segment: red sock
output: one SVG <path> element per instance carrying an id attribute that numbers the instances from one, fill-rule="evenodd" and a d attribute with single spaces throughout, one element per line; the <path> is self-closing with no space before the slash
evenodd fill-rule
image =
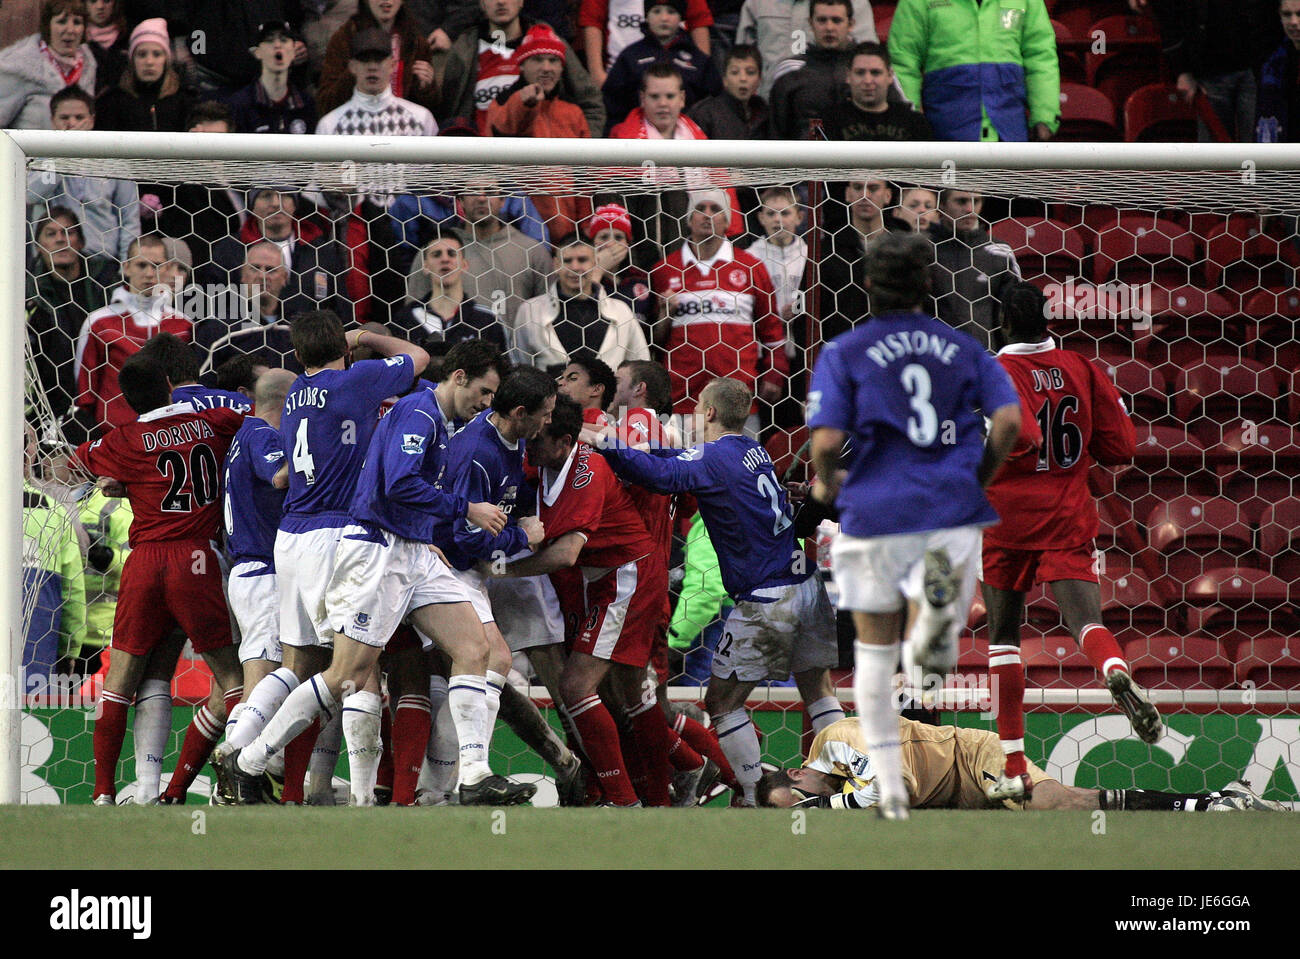
<path id="1" fill-rule="evenodd" d="M 585 751 L 596 770 L 598 782 L 606 799 L 618 805 L 633 805 L 638 798 L 627 773 L 619 743 L 617 727 L 598 695 L 594 694 L 569 707 L 570 716 L 581 739 Z"/>
<path id="2" fill-rule="evenodd" d="M 677 731 L 669 727 L 668 732 L 668 759 L 674 770 L 691 770 L 698 769 L 704 761 L 702 756 L 685 741 Z"/>
<path id="3" fill-rule="evenodd" d="M 392 759 L 394 768 L 392 801 L 394 805 L 413 805 L 420 772 L 432 721 L 430 700 L 428 696 L 415 694 L 400 697 L 392 727 Z"/>
<path id="4" fill-rule="evenodd" d="M 393 750 L 393 735 L 394 731 L 393 722 L 385 702 L 381 710 L 381 755 L 376 777 L 376 789 L 383 788 L 387 790 L 391 796 L 395 780 Z"/>
<path id="5" fill-rule="evenodd" d="M 989 645 L 989 672 L 995 696 L 996 720 L 997 731 L 1005 756 L 1005 773 L 1011 777 L 1019 776 L 1027 771 L 1024 749 L 1025 724 L 1023 707 L 1025 683 L 1023 666 L 1019 647 L 1008 645 Z"/>
<path id="6" fill-rule="evenodd" d="M 1084 653 L 1104 679 L 1112 669 L 1119 668 L 1129 671 L 1129 667 L 1113 634 L 1101 624 L 1090 624 L 1081 629 L 1078 640 Z"/>
<path id="7" fill-rule="evenodd" d="M 646 771 L 645 805 L 666 807 L 671 805 L 669 790 L 670 772 L 669 753 L 673 736 L 657 699 L 639 706 L 628 714 L 635 746 L 643 759 Z M 701 764 L 697 753 L 697 761 L 694 768 Z"/>
<path id="8" fill-rule="evenodd" d="M 625 762 L 628 775 L 634 790 L 642 803 L 646 805 L 646 794 L 648 782 L 648 771 L 642 754 L 638 748 L 631 729 L 624 716 L 624 724 L 618 724 L 620 750 Z"/>
<path id="9" fill-rule="evenodd" d="M 224 730 L 222 722 L 216 718 L 205 703 L 196 713 L 186 732 L 179 759 L 164 796 L 168 798 L 183 802 L 190 786 L 206 762 Z"/>
<path id="10" fill-rule="evenodd" d="M 720 768 L 720 780 L 730 788 L 737 789 L 739 785 L 714 732 L 683 713 L 678 713 L 673 728 L 678 732 L 682 739 L 700 754 L 709 758 Z"/>
<path id="11" fill-rule="evenodd" d="M 116 797 L 116 771 L 124 739 L 129 701 L 121 695 L 104 690 L 100 700 L 100 714 L 95 722 L 93 732 L 93 752 L 95 763 L 95 783 L 93 796 L 106 795 Z"/>
<path id="12" fill-rule="evenodd" d="M 284 782 L 281 803 L 304 803 L 305 778 L 315 744 L 321 730 L 320 718 L 315 720 L 286 746 L 284 752 Z"/>
<path id="13" fill-rule="evenodd" d="M 226 712 L 226 717 L 229 717 L 234 708 L 238 705 L 243 698 L 243 686 L 239 685 L 223 692 L 223 700 Z"/>

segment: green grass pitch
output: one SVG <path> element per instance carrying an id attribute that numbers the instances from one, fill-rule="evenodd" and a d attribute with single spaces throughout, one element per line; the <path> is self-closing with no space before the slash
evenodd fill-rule
<path id="1" fill-rule="evenodd" d="M 381 808 L 65 807 L 0 807 L 0 868 L 219 868 L 541 869 L 937 869 L 1043 868 L 1050 869 L 1294 869 L 1300 841 L 1300 815 L 1258 813 L 1017 813 L 994 811 L 916 811 L 907 823 L 881 822 L 870 813 L 812 810 L 801 816 L 791 811 L 710 809 L 686 810 Z"/>

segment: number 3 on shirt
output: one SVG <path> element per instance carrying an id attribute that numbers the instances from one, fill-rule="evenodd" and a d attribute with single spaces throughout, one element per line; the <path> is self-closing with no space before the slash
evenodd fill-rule
<path id="1" fill-rule="evenodd" d="M 303 474 L 305 482 L 309 486 L 315 483 L 315 463 L 308 446 L 308 419 L 304 418 L 300 422 L 295 435 L 295 441 L 292 456 L 292 464 L 295 472 Z"/>
<path id="2" fill-rule="evenodd" d="M 916 446 L 927 447 L 933 444 L 938 432 L 938 420 L 936 411 L 930 402 L 932 384 L 929 372 L 924 366 L 917 364 L 909 364 L 902 369 L 900 377 L 902 385 L 910 397 L 910 405 L 916 416 L 908 417 L 907 428 L 908 437 Z"/>

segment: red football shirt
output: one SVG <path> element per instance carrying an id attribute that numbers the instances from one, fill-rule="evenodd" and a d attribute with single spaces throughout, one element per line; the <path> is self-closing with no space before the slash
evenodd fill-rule
<path id="1" fill-rule="evenodd" d="M 133 515 L 129 538 L 133 547 L 140 543 L 215 539 L 221 519 L 220 477 L 222 464 L 233 438 L 243 422 L 245 415 L 223 407 L 198 411 L 188 402 L 159 408 L 93 442 L 82 443 L 75 456 L 94 475 L 114 478 L 125 484 Z"/>
<path id="2" fill-rule="evenodd" d="M 547 538 L 542 547 L 571 532 L 580 532 L 587 538 L 576 565 L 591 567 L 614 568 L 639 559 L 651 553 L 656 548 L 633 502 L 602 456 L 584 443 L 578 443 L 560 471 L 543 470 L 540 477 L 538 514 L 545 527 Z"/>
<path id="3" fill-rule="evenodd" d="M 781 375 L 787 371 L 784 328 L 777 309 L 774 289 L 764 264 L 746 251 L 734 248 L 730 241 L 724 241 L 711 259 L 700 262 L 688 242 L 658 264 L 651 273 L 651 288 L 661 303 L 667 302 L 671 327 L 667 356 L 675 413 L 692 413 L 701 391 L 713 377 L 733 377 L 752 389 L 764 370 L 760 356 L 760 345 L 768 350 L 767 360 Z"/>
<path id="4" fill-rule="evenodd" d="M 1130 461 L 1136 452 L 1136 431 L 1116 387 L 1093 363 L 1075 352 L 1058 349 L 1050 339 L 1034 344 L 1015 344 L 1000 351 L 997 357 L 1013 381 L 1022 401 L 1022 409 L 1036 424 L 1043 438 L 1037 446 L 1027 449 L 1022 441 L 987 490 L 988 498 L 1003 520 L 984 532 L 984 545 L 1015 549 L 1065 549 L 1089 542 L 1098 534 L 1098 514 L 1087 480 L 1090 464 L 1116 465 Z"/>

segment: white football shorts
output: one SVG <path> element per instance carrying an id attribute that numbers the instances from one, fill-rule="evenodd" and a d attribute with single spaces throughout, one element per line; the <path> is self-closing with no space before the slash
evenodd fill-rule
<path id="1" fill-rule="evenodd" d="M 815 668 L 832 668 L 839 662 L 835 613 L 819 576 L 811 575 L 801 583 L 760 590 L 755 594 L 771 601 L 748 600 L 739 602 L 728 615 L 712 663 L 712 675 L 719 678 L 734 677 L 741 682 L 787 679 L 791 673 L 800 673 Z"/>
<path id="2" fill-rule="evenodd" d="M 277 532 L 274 555 L 280 599 L 280 639 L 282 644 L 298 648 L 317 647 L 332 648 L 333 633 L 328 624 L 325 612 L 325 590 L 332 575 L 341 528 L 330 527 L 299 533 Z"/>
<path id="3" fill-rule="evenodd" d="M 897 612 L 904 609 L 906 601 L 923 603 L 924 557 L 928 549 L 946 548 L 959 580 L 957 603 L 963 625 L 973 596 L 981 560 L 982 526 L 967 526 L 919 533 L 860 538 L 841 533 L 831 547 L 832 570 L 839 593 L 839 608 L 870 613 Z"/>
<path id="4" fill-rule="evenodd" d="M 413 610 L 429 605 L 460 602 L 475 603 L 470 589 L 461 581 L 428 545 L 400 538 L 390 533 L 349 525 L 343 529 L 333 575 L 325 592 L 329 628 L 363 644 L 383 648 L 406 616 Z"/>
<path id="5" fill-rule="evenodd" d="M 241 663 L 257 660 L 265 660 L 278 663 L 283 661 L 279 631 L 280 603 L 275 569 L 261 561 L 250 561 L 238 564 L 230 572 L 228 583 L 229 607 L 239 627 L 239 655 Z"/>
<path id="6" fill-rule="evenodd" d="M 564 643 L 564 623 L 557 595 L 548 575 L 520 578 L 490 578 L 487 583 L 487 590 L 496 618 L 496 623 L 512 653 L 536 647 Z M 531 551 L 524 551 L 519 556 L 531 555 Z"/>

